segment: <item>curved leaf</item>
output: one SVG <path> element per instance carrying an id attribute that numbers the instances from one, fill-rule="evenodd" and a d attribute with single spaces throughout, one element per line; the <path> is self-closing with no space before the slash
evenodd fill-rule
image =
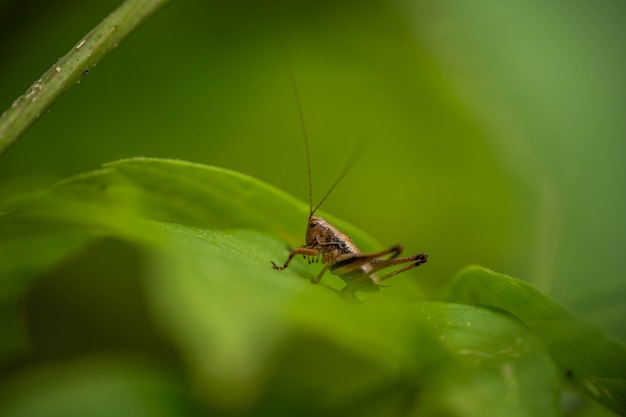
<path id="1" fill-rule="evenodd" d="M 105 164 L 105 169 L 76 177 L 61 183 L 53 191 L 67 199 L 75 199 L 101 203 L 128 211 L 139 217 L 200 227 L 220 228 L 248 228 L 272 233 L 298 246 L 303 243 L 308 209 L 304 204 L 276 188 L 246 175 L 225 169 L 182 161 L 151 158 L 134 158 Z M 328 219 L 350 235 L 367 251 L 380 247 L 370 236 L 344 222 L 324 214 Z"/>
<path id="2" fill-rule="evenodd" d="M 247 227 L 281 236 L 292 245 L 300 245 L 308 211 L 305 205 L 277 189 L 250 177 L 228 170 L 180 161 L 141 158 L 111 162 L 103 169 L 80 175 L 60 183 L 48 190 L 6 200 L 0 210 L 0 308 L 5 312 L 0 319 L 0 356 L 9 356 L 27 345 L 23 325 L 18 325 L 20 314 L 16 311 L 22 291 L 34 277 L 66 258 L 91 241 L 99 237 L 112 236 L 149 244 L 158 243 L 160 232 L 144 221 L 153 219 L 202 227 L 218 228 Z M 365 248 L 378 247 L 373 239 L 346 223 L 329 218 L 350 234 Z M 267 267 L 270 260 L 284 258 L 286 251 L 266 260 Z"/>
<path id="3" fill-rule="evenodd" d="M 434 406 L 425 415 L 438 414 L 448 406 L 457 415 L 501 415 L 514 416 L 559 415 L 558 410 L 555 372 L 541 342 L 511 317 L 489 310 L 472 306 L 441 302 L 437 303 L 421 303 L 418 307 L 430 329 L 459 365 L 452 374 L 446 374 L 445 385 L 433 393 L 437 399 Z"/>
<path id="4" fill-rule="evenodd" d="M 489 307 L 508 312 L 520 320 L 539 337 L 543 340 L 555 363 L 559 370 L 562 380 L 569 386 L 620 414 L 626 413 L 626 348 L 623 344 L 607 339 L 599 329 L 569 312 L 557 302 L 542 294 L 525 282 L 475 266 L 466 268 L 455 278 L 444 299 L 448 301 L 470 303 Z"/>
<path id="5" fill-rule="evenodd" d="M 325 376 L 332 384 L 316 389 L 316 406 L 323 408 L 325 414 L 340 410 L 343 415 L 378 415 L 359 404 L 373 402 L 402 408 L 402 401 L 388 398 L 398 395 L 412 398 L 408 407 L 419 414 L 446 410 L 452 415 L 555 415 L 557 407 L 554 370 L 540 342 L 518 322 L 508 316 L 480 308 L 455 304 L 435 303 L 402 304 L 371 301 L 363 304 L 346 302 L 338 292 L 310 284 L 296 273 L 283 273 L 267 268 L 266 260 L 282 250 L 280 242 L 253 231 L 209 231 L 161 223 L 167 243 L 156 251 L 146 278 L 155 314 L 184 354 L 189 369 L 205 396 L 229 409 L 253 402 L 265 385 L 281 391 L 302 390 L 312 380 Z M 266 382 L 267 375 L 283 368 L 273 357 L 283 344 L 296 335 L 304 336 L 317 346 L 323 341 L 338 346 L 316 368 L 298 372 L 298 376 L 307 382 Z M 309 360 L 310 348 L 300 349 L 301 357 L 290 364 L 284 372 Z M 342 351 L 351 353 L 349 358 L 343 357 Z M 350 374 L 361 375 L 356 380 Z"/>
<path id="6" fill-rule="evenodd" d="M 12 288 L 17 301 L 34 277 L 66 259 L 91 240 L 109 238 L 125 241 L 141 249 L 141 277 L 150 316 L 179 354 L 196 392 L 210 408 L 245 415 L 294 415 L 310 409 L 324 415 L 359 415 L 442 414 L 464 416 L 557 415 L 557 395 L 554 369 L 549 357 L 566 350 L 545 335 L 549 331 L 537 324 L 568 316 L 533 289 L 475 268 L 467 271 L 449 294 L 449 303 L 424 302 L 418 291 L 409 291 L 401 279 L 393 280 L 393 287 L 370 295 L 365 302 L 348 302 L 338 293 L 344 282 L 328 273 L 319 285 L 311 285 L 307 280 L 317 269 L 298 259 L 285 271 L 272 270 L 269 260 L 282 260 L 287 254 L 284 239 L 299 244 L 300 226 L 308 214 L 306 205 L 259 181 L 230 171 L 183 162 L 143 158 L 110 163 L 103 169 L 64 181 L 47 191 L 13 199 L 2 208 L 0 238 L 9 249 L 1 266 L 3 289 Z M 591 356 L 572 372 L 575 377 L 607 364 Z M 375 248 L 375 241 L 341 221 L 337 223 L 357 240 Z M 17 307 L 11 304 L 2 314 L 7 323 L 15 323 Z M 561 358 L 560 370 L 581 352 L 570 348 L 571 358 Z M 585 345 L 602 353 L 610 352 L 605 345 Z M 476 284 L 483 282 L 505 286 L 489 290 Z M 614 395 L 614 385 L 592 385 Z M 472 300 L 491 309 L 458 304 Z M 542 342 L 550 340 L 547 354 Z M 600 336 L 589 330 L 590 339 Z"/>

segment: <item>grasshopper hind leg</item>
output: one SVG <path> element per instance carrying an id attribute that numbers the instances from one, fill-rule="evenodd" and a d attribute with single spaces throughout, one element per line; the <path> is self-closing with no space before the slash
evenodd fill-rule
<path id="1" fill-rule="evenodd" d="M 426 262 L 429 256 L 425 253 L 399 258 L 381 259 L 376 259 L 372 261 L 373 269 L 373 273 L 396 265 L 409 264 L 405 266 L 390 272 L 380 277 L 380 282 L 391 277 L 414 268 Z"/>

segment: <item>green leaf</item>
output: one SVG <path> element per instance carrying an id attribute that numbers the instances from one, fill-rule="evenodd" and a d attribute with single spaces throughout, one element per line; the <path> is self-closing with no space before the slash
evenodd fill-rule
<path id="1" fill-rule="evenodd" d="M 28 346 L 25 329 L 18 310 L 19 300 L 25 288 L 33 278 L 60 262 L 94 239 L 111 236 L 145 244 L 157 244 L 160 238 L 160 231 L 145 220 L 157 220 L 218 229 L 237 227 L 247 227 L 281 236 L 293 246 L 301 244 L 308 211 L 305 205 L 273 187 L 247 176 L 228 170 L 180 161 L 139 158 L 110 163 L 103 169 L 84 174 L 62 182 L 48 190 L 6 200 L 0 211 L 0 304 L 4 313 L 0 319 L 0 357 L 9 356 Z M 335 222 L 366 248 L 378 246 L 372 238 L 341 221 Z M 286 256 L 286 249 L 265 260 L 268 267 L 271 259 L 279 260 Z"/>
<path id="2" fill-rule="evenodd" d="M 274 234 L 294 245 L 303 244 L 308 209 L 304 204 L 276 188 L 248 176 L 226 169 L 181 161 L 150 158 L 134 158 L 105 164 L 105 169 L 78 176 L 62 183 L 53 189 L 54 194 L 68 200 L 95 202 L 129 212 L 132 216 L 200 227 L 219 228 L 250 228 Z M 380 246 L 370 236 L 342 221 L 323 214 L 327 218 L 347 233 L 367 251 Z"/>
<path id="3" fill-rule="evenodd" d="M 338 293 L 344 282 L 328 273 L 317 286 L 307 280 L 320 269 L 297 258 L 286 271 L 273 271 L 269 262 L 287 257 L 286 243 L 299 244 L 308 206 L 257 180 L 226 170 L 183 162 L 152 159 L 133 159 L 108 164 L 105 168 L 64 181 L 46 191 L 11 199 L 2 207 L 0 241 L 13 249 L 0 266 L 3 288 L 13 288 L 14 300 L 22 299 L 33 280 L 43 272 L 64 276 L 64 268 L 54 271 L 61 262 L 72 263 L 72 256 L 81 258 L 80 247 L 99 240 L 123 241 L 139 249 L 141 270 L 129 272 L 126 279 L 140 278 L 145 310 L 169 344 L 174 347 L 181 372 L 188 377 L 201 403 L 210 410 L 247 415 L 299 415 L 303 413 L 377 416 L 408 414 L 475 416 L 515 416 L 558 415 L 558 391 L 553 363 L 556 343 L 544 345 L 547 337 L 529 324 L 544 316 L 553 319 L 560 310 L 529 287 L 515 286 L 525 291 L 498 291 L 498 299 L 505 300 L 516 309 L 485 307 L 462 305 L 468 299 L 461 297 L 464 279 L 451 290 L 448 303 L 423 301 L 423 296 L 408 281 L 396 276 L 388 289 L 362 297 L 366 302 L 348 301 Z M 335 222 L 366 247 L 381 248 L 367 235 L 341 222 Z M 576 378 L 584 370 L 605 366 L 601 358 L 590 357 L 573 371 Z M 16 304 L 0 312 L 8 324 L 20 317 Z M 35 394 L 46 399 L 49 387 Z M 99 303 L 83 303 L 81 308 L 95 307 Z M 474 269 L 479 278 L 490 274 Z M 614 389 L 607 385 L 595 385 L 600 389 Z M 97 317 L 82 311 L 80 317 Z M 124 311 L 115 311 L 115 317 L 124 316 Z M 518 282 L 499 278 L 495 282 Z M 66 297 L 75 294 L 69 287 Z M 490 293 L 477 291 L 482 298 Z"/>
<path id="4" fill-rule="evenodd" d="M 14 198 L 5 203 L 0 216 L 0 235 L 4 251 L 0 271 L 3 277 L 32 276 L 90 238 L 113 235 L 143 242 L 159 239 L 155 229 L 145 230 L 146 224 L 137 219 L 154 220 L 220 229 L 231 228 L 251 228 L 276 235 L 295 245 L 302 244 L 307 210 L 303 204 L 282 192 L 253 178 L 223 169 L 178 161 L 138 158 L 108 164 L 105 169 L 81 175 L 58 184 L 48 191 Z M 372 238 L 345 223 L 329 217 L 366 249 L 377 246 Z"/>
<path id="5" fill-rule="evenodd" d="M 419 414 L 445 409 L 452 415 L 556 415 L 555 375 L 549 358 L 536 338 L 515 320 L 505 315 L 470 306 L 439 303 L 400 304 L 371 301 L 364 304 L 349 303 L 334 291 L 310 284 L 297 274 L 281 273 L 266 267 L 267 259 L 279 252 L 281 243 L 252 231 L 213 232 L 162 223 L 168 244 L 156 252 L 148 278 L 154 313 L 165 326 L 184 354 L 188 368 L 206 396 L 226 407 L 252 402 L 267 376 L 282 368 L 272 358 L 286 340 L 304 336 L 318 346 L 322 341 L 338 346 L 317 363 L 317 369 L 301 370 L 301 361 L 309 362 L 310 348 L 299 349 L 301 357 L 287 367 L 300 369 L 297 375 L 308 383 L 292 381 L 290 376 L 284 376 L 290 383 L 272 381 L 273 389 L 287 392 L 302 389 L 316 379 L 323 378 L 315 388 L 317 406 L 329 412 L 340 409 L 343 415 L 379 415 L 368 408 L 399 411 L 402 406 L 387 397 L 406 396 L 411 398 L 408 406 Z M 356 383 L 362 377 L 366 383 Z M 348 359 L 342 351 L 350 352 Z"/>
<path id="6" fill-rule="evenodd" d="M 570 387 L 620 414 L 626 413 L 626 348 L 623 344 L 607 339 L 599 329 L 572 314 L 557 302 L 544 295 L 526 283 L 479 267 L 469 267 L 458 274 L 444 298 L 448 301 L 469 303 L 493 308 L 510 313 L 522 322 L 543 341 L 559 371 L 562 380 Z"/>
<path id="7" fill-rule="evenodd" d="M 440 390 L 433 391 L 434 406 L 424 414 L 431 415 L 439 413 L 448 406 L 453 415 L 513 415 L 517 416 L 558 415 L 557 396 L 555 383 L 556 377 L 552 364 L 540 341 L 511 317 L 489 310 L 472 306 L 449 303 L 423 303 L 418 306 L 430 329 L 458 364 L 441 383 Z"/>

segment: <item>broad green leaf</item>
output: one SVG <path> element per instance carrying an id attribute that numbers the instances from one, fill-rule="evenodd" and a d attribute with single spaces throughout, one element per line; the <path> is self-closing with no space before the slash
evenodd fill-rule
<path id="1" fill-rule="evenodd" d="M 287 256 L 286 243 L 298 244 L 308 207 L 266 184 L 230 171 L 177 161 L 138 159 L 110 163 L 103 169 L 67 180 L 46 191 L 10 200 L 3 209 L 0 232 L 3 244 L 14 248 L 1 266 L 3 289 L 12 288 L 17 301 L 37 276 L 63 261 L 72 263 L 71 255 L 81 257 L 77 249 L 89 242 L 105 239 L 127 242 L 141 254 L 141 283 L 149 316 L 175 350 L 200 402 L 210 409 L 245 415 L 301 415 L 306 409 L 318 414 L 383 416 L 405 414 L 467 416 L 515 416 L 556 415 L 558 394 L 553 361 L 556 342 L 543 346 L 547 337 L 526 323 L 537 319 L 488 304 L 489 309 L 456 303 L 468 301 L 462 297 L 449 303 L 423 301 L 423 297 L 398 276 L 381 292 L 358 296 L 364 301 L 346 300 L 338 291 L 344 285 L 340 278 L 327 274 L 318 286 L 307 281 L 320 269 L 297 258 L 286 271 L 273 271 L 269 261 L 280 261 Z M 503 291 L 503 299 L 522 312 L 529 310 L 528 291 L 519 294 Z M 364 233 L 338 222 L 358 242 L 379 249 Z M 2 313 L 7 324 L 19 317 L 15 304 Z M 533 297 L 546 313 L 557 311 L 539 296 Z M 583 368 L 603 366 L 600 358 L 589 359 Z M 137 279 L 135 271 L 127 279 Z"/>
<path id="2" fill-rule="evenodd" d="M 427 409 L 426 415 L 436 414 L 447 408 L 455 415 L 500 415 L 515 416 L 558 415 L 555 371 L 540 341 L 514 319 L 508 316 L 486 309 L 450 303 L 421 303 L 418 308 L 432 332 L 459 365 L 447 376 L 439 390 L 434 390 L 429 399 L 435 398 L 433 407 Z"/>
<path id="3" fill-rule="evenodd" d="M 99 203 L 132 211 L 134 215 L 144 218 L 177 223 L 198 227 L 223 228 L 248 228 L 268 232 L 285 239 L 292 245 L 303 245 L 308 208 L 302 203 L 274 187 L 242 174 L 225 169 L 181 161 L 150 158 L 135 158 L 106 164 L 105 169 L 76 177 L 58 185 L 53 192 L 67 198 Z M 331 216 L 323 215 L 347 233 L 366 250 L 372 250 L 380 247 L 373 239 L 361 231 Z"/>
<path id="4" fill-rule="evenodd" d="M 280 272 L 272 269 L 268 260 L 285 254 L 281 242 L 254 231 L 241 230 L 222 232 L 188 228 L 178 225 L 161 224 L 167 243 L 157 249 L 149 263 L 147 285 L 154 304 L 154 313 L 167 327 L 185 355 L 190 370 L 201 383 L 202 390 L 214 400 L 231 407 L 253 399 L 272 364 L 272 358 L 286 337 L 294 332 L 322 336 L 352 352 L 375 369 L 393 366 L 399 369 L 398 356 L 406 363 L 413 357 L 412 351 L 406 351 L 406 340 L 411 334 L 388 324 L 368 309 L 361 314 L 336 291 L 336 281 L 315 286 L 302 277 L 296 268 Z"/>
<path id="5" fill-rule="evenodd" d="M 557 302 L 542 294 L 527 283 L 478 267 L 468 267 L 457 276 L 445 296 L 446 301 L 471 303 L 497 309 L 511 314 L 522 322 L 543 341 L 559 371 L 562 380 L 573 389 L 597 401 L 620 414 L 626 413 L 626 347 L 620 343 L 607 339 L 599 329 L 572 314 Z"/>
<path id="6" fill-rule="evenodd" d="M 288 365 L 299 369 L 297 382 L 287 375 L 269 382 L 270 387 L 288 392 L 315 385 L 316 404 L 328 413 L 341 408 L 343 415 L 380 415 L 360 404 L 371 401 L 383 410 L 402 410 L 398 395 L 414 397 L 409 407 L 419 413 L 446 410 L 452 415 L 555 415 L 556 405 L 555 378 L 553 367 L 540 342 L 523 326 L 509 316 L 470 306 L 439 303 L 391 304 L 372 301 L 364 304 L 347 302 L 331 289 L 311 285 L 297 274 L 277 272 L 265 267 L 267 258 L 281 250 L 279 242 L 252 231 L 215 232 L 163 224 L 169 242 L 157 252 L 147 279 L 156 314 L 184 353 L 190 371 L 206 396 L 228 408 L 253 401 L 266 384 L 267 374 L 288 372 L 273 357 L 285 341 L 306 337 L 310 343 L 337 346 L 313 369 L 302 370 L 302 362 L 308 362 L 311 348 L 300 348 L 301 357 Z M 386 391 L 390 386 L 396 386 L 393 395 Z M 415 393 L 416 386 L 421 387 L 425 392 Z M 281 378 L 291 381 L 283 387 Z M 372 398 L 362 397 L 366 391 Z M 351 352 L 347 359 L 344 352 Z"/>
<path id="7" fill-rule="evenodd" d="M 159 241 L 159 231 L 140 220 L 154 219 L 211 228 L 250 227 L 284 237 L 291 245 L 298 245 L 302 242 L 307 213 L 305 206 L 279 190 L 244 175 L 223 169 L 178 161 L 139 158 L 111 163 L 106 168 L 78 176 L 60 183 L 49 190 L 8 199 L 0 210 L 0 300 L 6 313 L 0 320 L 0 355 L 8 355 L 25 346 L 23 330 L 16 323 L 20 316 L 15 310 L 21 291 L 36 275 L 49 268 L 97 237 L 114 236 L 144 243 Z M 372 238 L 342 222 L 336 222 L 366 248 L 377 246 Z M 283 253 L 272 258 L 277 260 L 283 258 Z"/>

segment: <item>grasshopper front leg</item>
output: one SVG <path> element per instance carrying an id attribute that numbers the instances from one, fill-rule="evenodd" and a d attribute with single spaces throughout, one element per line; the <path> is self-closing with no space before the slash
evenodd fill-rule
<path id="1" fill-rule="evenodd" d="M 317 249 L 309 248 L 305 246 L 294 249 L 291 251 L 285 263 L 281 266 L 276 265 L 272 260 L 271 263 L 275 270 L 282 270 L 286 269 L 296 255 L 303 255 L 308 257 L 317 256 L 321 251 Z"/>

